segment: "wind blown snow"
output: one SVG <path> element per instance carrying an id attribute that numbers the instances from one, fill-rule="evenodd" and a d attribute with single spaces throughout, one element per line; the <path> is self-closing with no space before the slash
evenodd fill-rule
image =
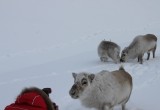
<path id="1" fill-rule="evenodd" d="M 0 88 L 1 92 L 0 99 L 0 109 L 3 110 L 8 105 L 14 102 L 16 97 L 23 88 L 34 86 L 41 88 L 47 87 L 51 87 L 53 91 L 50 97 L 59 106 L 60 110 L 89 110 L 81 105 L 79 101 L 72 99 L 69 95 L 69 90 L 73 83 L 72 72 L 79 72 L 84 71 L 96 73 L 102 70 L 108 70 L 110 71 L 118 69 L 121 64 L 115 64 L 111 61 L 104 63 L 100 61 L 97 52 L 97 47 L 101 40 L 106 39 L 117 43 L 123 49 L 126 45 L 127 47 L 136 35 L 145 34 L 151 33 L 156 35 L 158 39 L 158 46 L 156 52 L 156 58 L 154 59 L 146 60 L 146 55 L 144 58 L 144 63 L 141 65 L 135 60 L 123 64 L 125 69 L 133 76 L 133 91 L 131 95 L 131 98 L 127 104 L 127 110 L 159 110 L 160 108 L 159 101 L 160 103 L 160 95 L 159 97 L 160 89 L 159 87 L 160 83 L 160 74 L 159 70 L 160 66 L 160 50 L 159 46 L 160 32 L 160 17 L 159 8 L 160 0 L 136 0 L 132 1 L 126 0 L 69 0 L 50 0 L 46 1 L 42 0 L 1 0 L 0 3 Z M 113 110 L 120 110 L 119 105 Z"/>

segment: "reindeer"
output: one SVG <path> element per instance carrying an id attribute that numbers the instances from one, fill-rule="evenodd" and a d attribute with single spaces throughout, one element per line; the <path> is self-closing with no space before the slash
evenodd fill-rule
<path id="1" fill-rule="evenodd" d="M 119 57 L 120 51 L 120 46 L 119 46 L 115 43 L 110 41 L 106 41 L 104 40 L 102 41 L 101 41 L 98 47 L 98 56 L 99 56 L 101 61 L 105 62 L 109 59 L 107 58 L 111 58 L 115 63 L 118 63 L 120 59 L 120 55 Z"/>
<path id="2" fill-rule="evenodd" d="M 122 51 L 121 57 L 120 61 L 123 62 L 125 62 L 129 60 L 129 59 L 133 59 L 138 58 L 138 63 L 139 61 L 141 65 L 143 63 L 143 59 L 144 53 L 148 52 L 147 53 L 147 60 L 149 60 L 150 56 L 150 52 L 151 50 L 153 54 L 153 58 L 155 58 L 155 53 L 157 45 L 157 37 L 155 35 L 151 34 L 148 34 L 144 35 L 140 35 L 135 37 L 131 44 Z"/>
<path id="3" fill-rule="evenodd" d="M 119 105 L 123 106 L 122 107 L 122 110 L 125 110 L 125 106 L 129 99 L 131 94 L 132 88 L 132 79 L 131 75 L 128 72 L 127 73 L 123 67 L 120 67 L 119 70 L 113 71 L 111 72 L 104 70 L 96 74 L 86 72 L 76 73 L 72 73 L 74 79 L 74 83 L 69 92 L 70 96 L 74 99 L 80 99 L 80 100 L 82 104 L 83 105 L 89 108 L 94 108 L 98 110 L 113 110 L 114 106 Z"/>

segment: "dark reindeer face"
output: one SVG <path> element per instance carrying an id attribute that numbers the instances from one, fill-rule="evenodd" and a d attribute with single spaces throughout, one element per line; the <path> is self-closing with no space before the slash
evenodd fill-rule
<path id="1" fill-rule="evenodd" d="M 78 99 L 83 92 L 87 86 L 88 86 L 92 83 L 92 79 L 93 80 L 95 75 L 94 74 L 80 73 L 81 74 L 72 73 L 74 79 L 74 83 L 69 92 L 70 96 L 75 99 Z"/>
<path id="2" fill-rule="evenodd" d="M 122 52 L 120 60 L 120 62 L 126 62 L 128 59 L 128 52 L 126 47 Z"/>

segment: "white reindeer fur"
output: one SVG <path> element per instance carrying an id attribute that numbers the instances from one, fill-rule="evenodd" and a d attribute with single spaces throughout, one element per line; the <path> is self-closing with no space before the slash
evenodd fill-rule
<path id="1" fill-rule="evenodd" d="M 102 41 L 101 41 L 98 47 L 98 56 L 100 57 L 101 61 L 107 62 L 105 61 L 109 60 L 107 59 L 110 58 L 116 63 L 118 63 L 120 59 L 119 55 L 120 53 L 120 46 L 119 46 L 115 43 L 110 41 L 106 41 L 104 40 Z"/>
<path id="2" fill-rule="evenodd" d="M 92 83 L 89 84 L 80 95 L 79 98 L 81 101 L 82 105 L 83 105 L 90 108 L 95 108 L 99 110 L 112 110 L 115 105 L 121 104 L 121 105 L 125 106 L 125 104 L 128 100 L 130 96 L 132 88 L 132 81 L 128 81 L 131 80 L 132 80 L 130 75 L 126 72 L 123 70 L 119 70 L 111 72 L 103 70 L 104 71 L 98 72 L 100 73 L 95 74 L 95 76 L 92 82 Z M 82 77 L 84 73 L 81 73 L 79 74 L 77 74 L 77 78 L 74 80 L 80 80 L 80 77 Z M 85 73 L 86 74 L 90 75 L 89 74 L 89 73 Z M 123 108 L 123 110 L 124 110 L 124 106 Z"/>
<path id="3" fill-rule="evenodd" d="M 146 35 L 140 35 L 135 37 L 131 44 L 122 51 L 122 53 L 123 55 L 123 51 L 125 53 L 127 53 L 125 57 L 125 61 L 128 61 L 128 59 L 134 59 L 140 57 L 138 56 L 143 57 L 144 53 L 148 52 L 154 49 L 156 49 L 156 45 L 157 41 L 156 36 L 149 34 Z M 152 37 L 154 38 L 150 38 L 150 41 L 146 40 L 146 36 L 148 37 Z M 141 61 L 140 63 L 142 63 Z M 121 57 L 122 59 L 122 56 Z"/>
<path id="4" fill-rule="evenodd" d="M 156 42 L 154 41 L 149 42 L 149 43 L 144 41 L 142 36 L 137 36 L 134 40 L 130 46 L 128 50 L 128 57 L 132 59 L 136 58 L 139 54 L 143 54 L 149 50 L 149 49 L 153 48 L 156 44 Z"/>

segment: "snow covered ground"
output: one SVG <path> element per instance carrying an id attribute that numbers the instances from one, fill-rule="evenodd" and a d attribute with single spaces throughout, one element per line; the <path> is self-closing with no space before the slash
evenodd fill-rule
<path id="1" fill-rule="evenodd" d="M 160 74 L 159 70 L 160 66 L 160 47 L 159 49 L 160 41 L 160 13 L 159 15 L 160 6 L 159 8 L 160 0 L 135 0 L 133 1 L 125 0 L 53 0 L 0 0 L 0 89 L 1 93 L 0 98 L 0 109 L 4 109 L 5 106 L 13 102 L 22 89 L 26 87 L 36 86 L 40 88 L 51 87 L 53 91 L 50 98 L 59 105 L 60 110 L 90 110 L 83 107 L 78 100 L 73 99 L 68 95 L 69 90 L 73 83 L 72 72 L 77 72 L 86 71 L 95 73 L 106 69 L 110 71 L 118 69 L 121 64 L 115 64 L 110 60 L 109 62 L 105 63 L 100 62 L 97 53 L 97 47 L 101 40 L 105 39 L 113 41 L 120 45 L 122 49 L 129 44 L 136 35 L 151 33 L 155 34 L 158 38 L 158 46 L 155 59 L 152 58 L 148 61 L 145 60 L 143 66 L 134 60 L 124 64 L 125 69 L 132 75 L 134 85 L 132 94 L 127 106 L 127 110 L 159 110 L 160 108 L 159 101 L 160 103 L 160 87 L 159 89 L 160 81 Z M 116 110 L 120 110 L 119 106 L 114 109 Z"/>

